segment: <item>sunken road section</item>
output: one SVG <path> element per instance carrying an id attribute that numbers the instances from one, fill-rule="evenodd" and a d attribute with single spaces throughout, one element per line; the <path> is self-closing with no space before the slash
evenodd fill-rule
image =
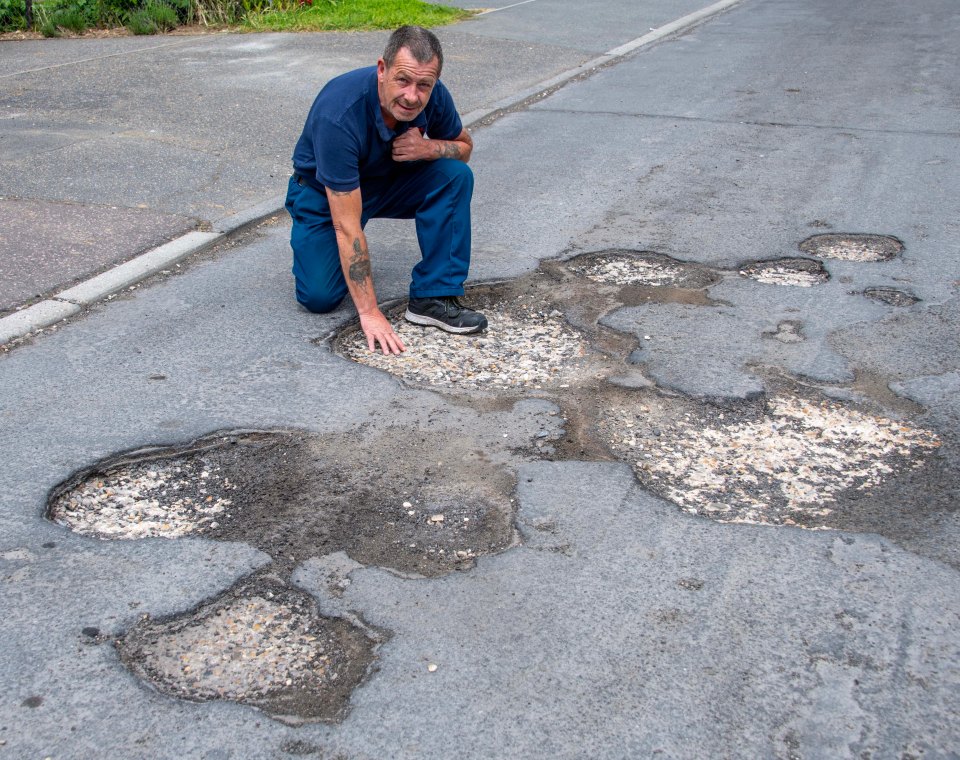
<path id="1" fill-rule="evenodd" d="M 526 278 L 472 289 L 471 304 L 487 312 L 492 324 L 486 334 L 454 337 L 402 321 L 403 302 L 385 309 L 410 349 L 400 358 L 369 352 L 356 324 L 327 339 L 340 355 L 392 373 L 405 383 L 438 391 L 458 402 L 481 400 L 473 409 L 499 410 L 512 398 L 535 395 L 560 405 L 567 427 L 561 440 L 542 430 L 527 449 L 491 433 L 463 434 L 464 419 L 413 424 L 369 423 L 349 432 L 320 435 L 288 430 L 220 432 L 181 446 L 143 448 L 101 461 L 55 488 L 48 499 L 48 518 L 83 535 L 111 541 L 194 535 L 249 544 L 272 556 L 272 564 L 194 610 L 157 621 L 145 617 L 116 642 L 122 660 L 133 672 L 165 694 L 191 700 L 230 700 L 255 707 L 289 724 L 343 719 L 353 689 L 365 678 L 385 635 L 356 620 L 321 617 L 311 596 L 291 587 L 293 570 L 310 558 L 341 554 L 351 561 L 423 578 L 471 568 L 479 556 L 499 553 L 516 544 L 513 498 L 515 475 L 507 463 L 526 457 L 613 459 L 629 463 L 642 485 L 687 512 L 724 522 L 883 531 L 889 525 L 906 525 L 894 538 L 910 542 L 916 516 L 935 503 L 939 484 L 956 481 L 950 459 L 934 455 L 942 443 L 936 433 L 870 409 L 823 397 L 789 380 L 770 380 L 770 396 L 725 406 L 663 392 L 644 376 L 643 366 L 626 364 L 641 337 L 602 327 L 601 317 L 620 307 L 665 304 L 710 307 L 709 287 L 726 277 L 746 276 L 765 284 L 813 287 L 830 277 L 820 261 L 805 258 L 758 261 L 726 272 L 648 252 L 617 249 L 546 263 Z M 897 240 L 881 236 L 820 235 L 800 245 L 811 256 L 882 262 L 903 249 Z M 804 340 L 804 323 L 798 317 L 756 337 L 790 344 Z M 892 306 L 912 305 L 909 294 L 872 288 L 862 294 Z M 887 503 L 864 510 L 860 494 L 887 493 Z M 337 596 L 349 580 L 333 573 L 327 590 Z M 883 521 L 870 512 L 886 508 Z"/>
<path id="2" fill-rule="evenodd" d="M 559 456 L 622 460 L 630 465 L 643 485 L 686 512 L 725 522 L 822 528 L 841 527 L 883 531 L 882 525 L 865 526 L 860 495 L 924 480 L 923 473 L 943 468 L 936 454 L 942 443 L 936 432 L 893 418 L 876 409 L 827 398 L 792 381 L 776 380 L 777 392 L 750 402 L 725 404 L 685 398 L 658 390 L 643 374 L 643 367 L 624 363 L 640 336 L 619 334 L 599 325 L 602 316 L 622 306 L 665 303 L 713 306 L 706 291 L 723 277 L 746 276 L 763 284 L 811 287 L 830 279 L 821 261 L 810 258 L 789 258 L 755 262 L 730 271 L 718 271 L 647 251 L 632 252 L 619 249 L 581 255 L 564 262 L 544 262 L 536 272 L 519 280 L 474 288 L 467 299 L 490 315 L 489 332 L 465 338 L 402 322 L 402 302 L 387 311 L 411 348 L 400 358 L 369 352 L 356 326 L 333 338 L 334 349 L 353 360 L 388 371 L 412 385 L 425 386 L 452 396 L 489 395 L 491 390 L 545 396 L 560 406 L 569 428 L 559 447 Z M 872 236 L 867 240 L 818 235 L 810 250 L 850 259 L 842 250 L 870 245 L 884 254 L 860 256 L 863 261 L 883 260 L 893 249 L 890 237 Z M 790 345 L 805 340 L 803 319 L 785 321 L 755 337 Z M 896 501 L 901 512 L 919 513 L 934 484 L 902 494 Z M 485 367 L 476 371 L 480 353 Z"/>
<path id="3" fill-rule="evenodd" d="M 316 721 L 336 722 L 346 715 L 351 691 L 366 677 L 381 638 L 343 619 L 326 618 L 317 613 L 315 602 L 308 594 L 262 579 L 246 581 L 214 601 L 205 604 L 187 614 L 161 620 L 143 619 L 116 642 L 120 657 L 130 670 L 165 694 L 193 701 L 227 700 L 253 706 L 282 722 L 294 725 Z"/>
<path id="4" fill-rule="evenodd" d="M 149 536 L 176 537 L 192 534 L 253 545 L 275 559 L 275 572 L 288 573 L 304 560 L 344 550 L 354 561 L 420 576 L 435 576 L 470 566 L 476 557 L 505 550 L 514 543 L 513 473 L 477 454 L 477 443 L 455 430 L 434 429 L 429 436 L 414 428 L 400 426 L 379 431 L 371 427 L 349 433 L 320 436 L 296 431 L 248 431 L 217 433 L 183 446 L 140 450 L 114 457 L 74 476 L 50 495 L 48 513 L 50 519 L 80 533 L 104 539 L 135 539 Z M 418 450 L 414 461 L 397 453 Z"/>

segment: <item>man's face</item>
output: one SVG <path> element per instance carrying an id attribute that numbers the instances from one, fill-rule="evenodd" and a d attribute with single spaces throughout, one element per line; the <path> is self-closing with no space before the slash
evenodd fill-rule
<path id="1" fill-rule="evenodd" d="M 396 57 L 392 66 L 388 68 L 382 58 L 378 60 L 378 85 L 379 99 L 385 122 L 388 127 L 394 128 L 397 122 L 408 122 L 416 118 L 425 108 L 438 78 L 439 61 L 435 58 L 427 63 L 418 63 L 406 48 L 401 48 Z"/>

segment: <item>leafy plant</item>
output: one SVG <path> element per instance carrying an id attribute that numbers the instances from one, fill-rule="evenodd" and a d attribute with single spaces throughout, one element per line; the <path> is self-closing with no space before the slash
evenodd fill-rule
<path id="1" fill-rule="evenodd" d="M 144 7 L 129 14 L 125 25 L 134 35 L 148 35 L 171 30 L 177 27 L 180 21 L 177 11 L 163 0 L 149 0 Z"/>
<path id="2" fill-rule="evenodd" d="M 44 36 L 51 37 L 61 36 L 64 30 L 79 34 L 83 33 L 90 25 L 87 18 L 82 9 L 74 7 L 66 7 L 53 10 L 49 15 L 41 28 L 41 32 Z"/>
<path id="3" fill-rule="evenodd" d="M 24 0 L 0 0 L 0 32 L 12 31 L 26 28 L 26 6 Z"/>

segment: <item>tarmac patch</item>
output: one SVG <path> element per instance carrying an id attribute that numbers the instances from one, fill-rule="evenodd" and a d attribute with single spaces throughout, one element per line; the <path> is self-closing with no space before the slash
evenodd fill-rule
<path id="1" fill-rule="evenodd" d="M 165 694 L 193 701 L 227 700 L 256 707 L 281 722 L 292 724 L 321 721 L 336 722 L 345 716 L 351 691 L 363 680 L 374 657 L 378 640 L 347 620 L 319 616 L 315 603 L 308 594 L 275 584 L 248 582 L 189 613 L 164 620 L 143 619 L 116 642 L 121 660 L 137 675 Z"/>
<path id="2" fill-rule="evenodd" d="M 812 236 L 798 244 L 801 251 L 811 256 L 857 262 L 874 262 L 890 260 L 901 253 L 904 247 L 901 241 L 891 236 L 870 234 L 830 233 Z"/>

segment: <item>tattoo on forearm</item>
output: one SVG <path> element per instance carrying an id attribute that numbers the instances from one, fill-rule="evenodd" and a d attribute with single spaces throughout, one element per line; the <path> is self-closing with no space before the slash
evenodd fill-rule
<path id="1" fill-rule="evenodd" d="M 440 147 L 440 158 L 447 158 L 460 159 L 462 154 L 461 152 L 461 148 L 456 142 L 447 142 Z"/>
<path id="2" fill-rule="evenodd" d="M 327 192 L 335 196 L 341 197 L 350 195 L 353 191 L 338 191 L 327 188 Z"/>
<path id="3" fill-rule="evenodd" d="M 353 253 L 350 259 L 348 273 L 351 281 L 366 291 L 372 274 L 368 250 L 364 247 L 359 238 L 353 241 Z"/>

